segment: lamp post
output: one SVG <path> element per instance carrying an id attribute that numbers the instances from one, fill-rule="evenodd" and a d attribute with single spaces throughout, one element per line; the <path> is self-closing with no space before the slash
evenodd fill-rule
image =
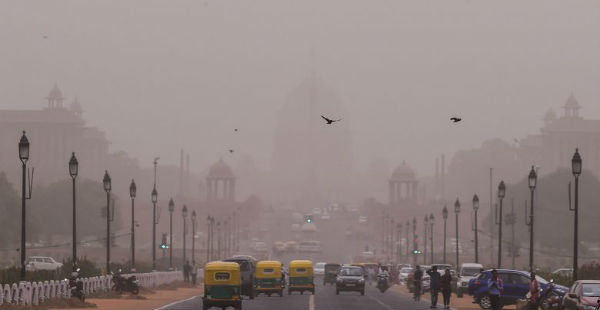
<path id="1" fill-rule="evenodd" d="M 72 179 L 72 188 L 73 186 L 72 195 L 72 253 L 72 257 L 73 271 L 75 271 L 77 267 L 77 253 L 76 220 L 76 178 L 78 174 L 78 162 L 74 152 L 73 152 L 69 162 L 69 173 Z"/>
<path id="2" fill-rule="evenodd" d="M 433 264 L 434 262 L 434 258 L 433 241 L 433 237 L 434 221 L 434 217 L 433 213 L 429 215 L 430 231 L 430 263 Z"/>
<path id="3" fill-rule="evenodd" d="M 169 216 L 170 214 L 169 229 L 169 270 L 173 270 L 172 259 L 172 254 L 173 248 L 172 239 L 173 233 L 172 228 L 173 218 L 174 206 L 174 202 L 172 198 L 171 197 L 168 204 Z"/>
<path id="4" fill-rule="evenodd" d="M 406 222 L 406 257 L 406 261 L 408 262 L 410 255 L 409 257 L 410 251 L 410 247 L 408 237 L 409 239 L 410 227 L 410 222 L 408 219 Z"/>
<path id="5" fill-rule="evenodd" d="M 183 225 L 183 266 L 185 266 L 186 262 L 186 234 L 187 232 L 186 221 L 188 214 L 188 210 L 186 205 L 184 204 L 182 209 Z"/>
<path id="6" fill-rule="evenodd" d="M 444 222 L 444 229 L 443 248 L 443 262 L 445 265 L 447 261 L 446 258 L 446 253 L 447 231 L 447 226 L 448 210 L 446 205 L 444 205 L 444 207 L 442 211 L 442 214 Z"/>
<path id="7" fill-rule="evenodd" d="M 221 259 L 222 248 L 221 245 L 221 225 L 220 221 L 217 221 L 216 227 L 217 237 L 217 259 Z"/>
<path id="8" fill-rule="evenodd" d="M 153 214 L 152 235 L 152 271 L 156 270 L 156 227 L 157 223 L 156 218 L 156 207 L 158 192 L 157 194 L 156 186 L 154 186 L 152 191 L 151 194 L 151 200 L 153 204 Z"/>
<path id="9" fill-rule="evenodd" d="M 206 249 L 207 253 L 207 257 L 206 261 L 208 262 L 212 260 L 212 223 L 213 221 L 211 216 L 210 215 L 206 217 L 207 223 L 207 244 Z"/>
<path id="10" fill-rule="evenodd" d="M 460 203 L 458 199 L 459 198 L 457 198 L 454 205 L 455 209 L 456 227 L 456 265 L 458 269 L 459 263 L 459 225 L 458 216 L 460 212 Z"/>
<path id="11" fill-rule="evenodd" d="M 135 264 L 135 203 L 134 203 L 136 196 L 137 188 L 134 180 L 132 179 L 131 183 L 130 184 L 129 190 L 131 201 L 131 271 L 134 272 L 136 271 Z"/>
<path id="12" fill-rule="evenodd" d="M 397 245 L 396 249 L 397 253 L 396 254 L 395 261 L 397 264 L 400 263 L 401 251 L 401 241 L 402 227 L 402 223 L 400 222 L 396 224 L 397 241 Z"/>
<path id="13" fill-rule="evenodd" d="M 413 217 L 412 227 L 413 233 L 413 250 L 418 250 L 418 242 L 416 232 L 416 217 Z M 417 253 L 413 254 L 413 265 L 416 265 L 417 259 Z"/>
<path id="14" fill-rule="evenodd" d="M 106 170 L 103 179 L 103 186 L 105 191 L 107 195 L 107 200 L 106 211 L 107 221 L 106 250 L 106 274 L 110 274 L 110 249 L 111 245 L 110 230 L 111 215 L 110 208 L 110 202 L 111 182 L 111 178 Z"/>
<path id="15" fill-rule="evenodd" d="M 193 210 L 191 214 L 192 232 L 192 265 L 195 266 L 195 241 L 197 220 L 197 216 L 195 210 Z"/>
<path id="16" fill-rule="evenodd" d="M 474 232 L 475 252 L 475 262 L 479 264 L 478 245 L 478 219 L 479 199 L 476 193 L 473 197 L 472 202 L 474 214 Z"/>
<path id="17" fill-rule="evenodd" d="M 574 241 L 573 264 L 573 281 L 578 280 L 578 183 L 578 179 L 582 172 L 582 159 L 579 152 L 577 148 L 572 158 L 572 173 L 575 178 L 575 185 L 574 212 Z"/>
<path id="18" fill-rule="evenodd" d="M 423 250 L 423 264 L 427 264 L 427 240 L 428 222 L 428 217 L 429 216 L 425 215 L 424 220 L 424 230 L 423 241 L 424 245 Z"/>
<path id="19" fill-rule="evenodd" d="M 21 281 L 25 280 L 25 272 L 26 250 L 26 187 L 26 165 L 29 158 L 30 145 L 24 130 L 18 145 L 19 157 L 22 163 L 22 206 L 21 229 L 21 246 L 20 250 L 21 256 Z"/>
<path id="20" fill-rule="evenodd" d="M 529 221 L 528 225 L 530 230 L 530 236 L 529 257 L 529 265 L 530 271 L 534 271 L 533 259 L 534 261 L 534 193 L 537 183 L 537 174 L 534 166 L 532 166 L 528 177 L 528 184 L 530 191 L 530 208 Z"/>
<path id="21" fill-rule="evenodd" d="M 502 203 L 505 196 L 505 184 L 502 180 L 498 187 L 499 208 L 498 213 L 499 211 L 498 220 L 499 229 L 498 242 L 498 261 L 497 268 L 501 268 L 502 248 L 502 208 L 503 204 Z"/>

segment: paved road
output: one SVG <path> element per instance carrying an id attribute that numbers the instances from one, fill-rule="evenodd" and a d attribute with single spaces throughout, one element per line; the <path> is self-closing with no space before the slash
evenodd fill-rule
<path id="1" fill-rule="evenodd" d="M 389 290 L 382 294 L 374 287 L 368 287 L 364 297 L 355 292 L 341 292 L 340 295 L 336 295 L 334 286 L 323 286 L 318 283 L 315 296 L 308 294 L 301 295 L 296 292 L 289 295 L 268 297 L 261 295 L 253 300 L 244 299 L 242 306 L 244 310 L 263 309 L 275 309 L 308 310 L 325 309 L 329 310 L 340 309 L 359 309 L 364 310 L 379 309 L 425 310 L 429 308 L 427 302 L 415 302 L 407 296 L 391 290 Z M 161 308 L 161 310 L 194 310 L 202 308 L 202 301 L 200 295 L 192 299 L 179 302 L 166 307 Z"/>

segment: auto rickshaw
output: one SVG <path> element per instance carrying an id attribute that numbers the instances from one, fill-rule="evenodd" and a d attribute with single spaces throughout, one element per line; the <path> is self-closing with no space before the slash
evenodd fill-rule
<path id="1" fill-rule="evenodd" d="M 204 268 L 204 285 L 203 310 L 213 307 L 219 307 L 224 309 L 230 306 L 236 309 L 242 309 L 241 282 L 240 267 L 238 263 L 232 262 L 213 261 L 206 264 Z"/>
<path id="2" fill-rule="evenodd" d="M 284 281 L 282 275 L 282 263 L 278 261 L 259 261 L 256 266 L 256 269 L 254 278 L 255 286 L 254 290 L 256 294 L 264 293 L 270 297 L 272 294 L 276 293 L 280 295 L 280 297 L 283 296 Z"/>
<path id="3" fill-rule="evenodd" d="M 292 291 L 299 291 L 302 295 L 304 291 L 310 291 L 313 295 L 315 292 L 314 278 L 313 271 L 313 265 L 312 261 L 308 260 L 294 260 L 290 262 L 289 269 L 289 278 L 288 295 L 290 295 Z"/>
<path id="4" fill-rule="evenodd" d="M 323 284 L 325 285 L 329 283 L 330 284 L 335 285 L 336 283 L 337 275 L 341 266 L 340 264 L 334 263 L 326 263 L 324 267 L 324 275 Z"/>

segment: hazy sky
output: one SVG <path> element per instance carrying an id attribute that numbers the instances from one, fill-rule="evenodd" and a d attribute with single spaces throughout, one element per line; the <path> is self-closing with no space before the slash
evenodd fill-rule
<path id="1" fill-rule="evenodd" d="M 286 94 L 308 76 L 312 68 L 337 91 L 350 116 L 338 126 L 350 126 L 354 135 L 356 167 L 363 169 L 372 158 L 385 157 L 393 166 L 405 160 L 421 175 L 433 173 L 434 158 L 443 151 L 450 155 L 458 149 L 478 147 L 484 139 L 497 136 L 510 140 L 538 132 L 544 112 L 551 106 L 558 110 L 573 89 L 583 108 L 584 117 L 600 118 L 600 1 L 364 1 L 283 1 L 218 0 L 206 1 L 0 1 L 0 108 L 38 109 L 45 105 L 44 98 L 56 80 L 69 102 L 78 95 L 88 123 L 105 131 L 115 150 L 124 150 L 148 167 L 156 154 L 166 163 L 177 163 L 181 146 L 190 151 L 194 171 L 222 156 L 228 158 L 248 154 L 263 168 L 269 168 L 275 118 Z M 447 119 L 456 114 L 465 120 L 459 125 L 451 125 Z M 228 148 L 235 148 L 237 155 L 227 155 Z M 241 129 L 236 137 L 232 128 Z"/>

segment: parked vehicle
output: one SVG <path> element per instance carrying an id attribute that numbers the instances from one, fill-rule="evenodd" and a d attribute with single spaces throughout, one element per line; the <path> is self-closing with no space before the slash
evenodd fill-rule
<path id="1" fill-rule="evenodd" d="M 555 270 L 551 273 L 554 275 L 562 277 L 571 277 L 573 272 L 573 268 L 560 268 Z"/>
<path id="2" fill-rule="evenodd" d="M 323 276 L 325 272 L 325 267 L 326 263 L 324 262 L 317 262 L 314 267 L 314 275 L 317 276 Z"/>
<path id="3" fill-rule="evenodd" d="M 130 276 L 126 278 L 122 273 L 120 269 L 117 273 L 113 273 L 112 280 L 113 284 L 112 289 L 113 290 L 120 294 L 124 292 L 129 292 L 136 296 L 139 292 L 139 283 L 135 275 Z"/>
<path id="4" fill-rule="evenodd" d="M 206 310 L 212 307 L 226 308 L 230 306 L 240 310 L 242 309 L 240 264 L 233 262 L 210 262 L 205 265 L 204 272 L 204 296 L 202 297 L 203 303 L 203 310 Z"/>
<path id="5" fill-rule="evenodd" d="M 356 266 L 351 266 L 345 265 L 341 267 L 341 268 L 337 276 L 336 281 L 336 293 L 338 296 L 341 291 L 354 291 L 359 292 L 364 296 L 365 290 L 365 274 L 363 268 Z"/>
<path id="6" fill-rule="evenodd" d="M 32 256 L 28 258 L 25 266 L 27 271 L 46 270 L 55 270 L 60 269 L 63 265 L 62 263 L 58 262 L 51 257 L 36 256 Z"/>
<path id="7" fill-rule="evenodd" d="M 501 297 L 500 301 L 502 305 L 508 305 L 515 304 L 518 299 L 525 299 L 525 296 L 529 290 L 530 274 L 524 271 L 504 269 L 498 269 L 498 276 L 503 280 L 504 291 Z M 491 307 L 491 303 L 488 292 L 487 282 L 491 275 L 491 270 L 486 270 L 477 275 L 476 277 L 470 280 L 468 293 L 474 297 L 474 303 L 478 303 L 482 309 L 488 309 Z M 551 287 L 552 294 L 562 297 L 567 291 L 569 289 L 560 285 L 555 285 Z M 543 291 L 547 287 L 549 282 L 539 276 L 536 277 Z"/>
<path id="8" fill-rule="evenodd" d="M 256 260 L 252 256 L 238 255 L 224 260 L 222 261 L 227 262 L 231 262 L 238 263 L 240 267 L 241 279 L 241 294 L 247 296 L 251 299 L 254 299 L 255 294 L 254 289 L 254 277 L 256 266 Z"/>
<path id="9" fill-rule="evenodd" d="M 600 300 L 600 280 L 578 280 L 573 283 L 567 294 L 565 294 L 562 300 L 562 307 L 566 310 L 595 310 L 599 304 Z"/>
<path id="10" fill-rule="evenodd" d="M 462 263 L 458 276 L 458 282 L 456 291 L 457 293 L 457 297 L 462 298 L 464 294 L 468 292 L 469 281 L 477 275 L 483 268 L 483 264 L 473 263 Z"/>
<path id="11" fill-rule="evenodd" d="M 289 275 L 288 296 L 294 291 L 299 291 L 302 295 L 304 291 L 310 291 L 313 295 L 315 292 L 314 277 L 313 270 L 313 266 L 312 261 L 308 260 L 292 260 L 289 265 Z"/>

